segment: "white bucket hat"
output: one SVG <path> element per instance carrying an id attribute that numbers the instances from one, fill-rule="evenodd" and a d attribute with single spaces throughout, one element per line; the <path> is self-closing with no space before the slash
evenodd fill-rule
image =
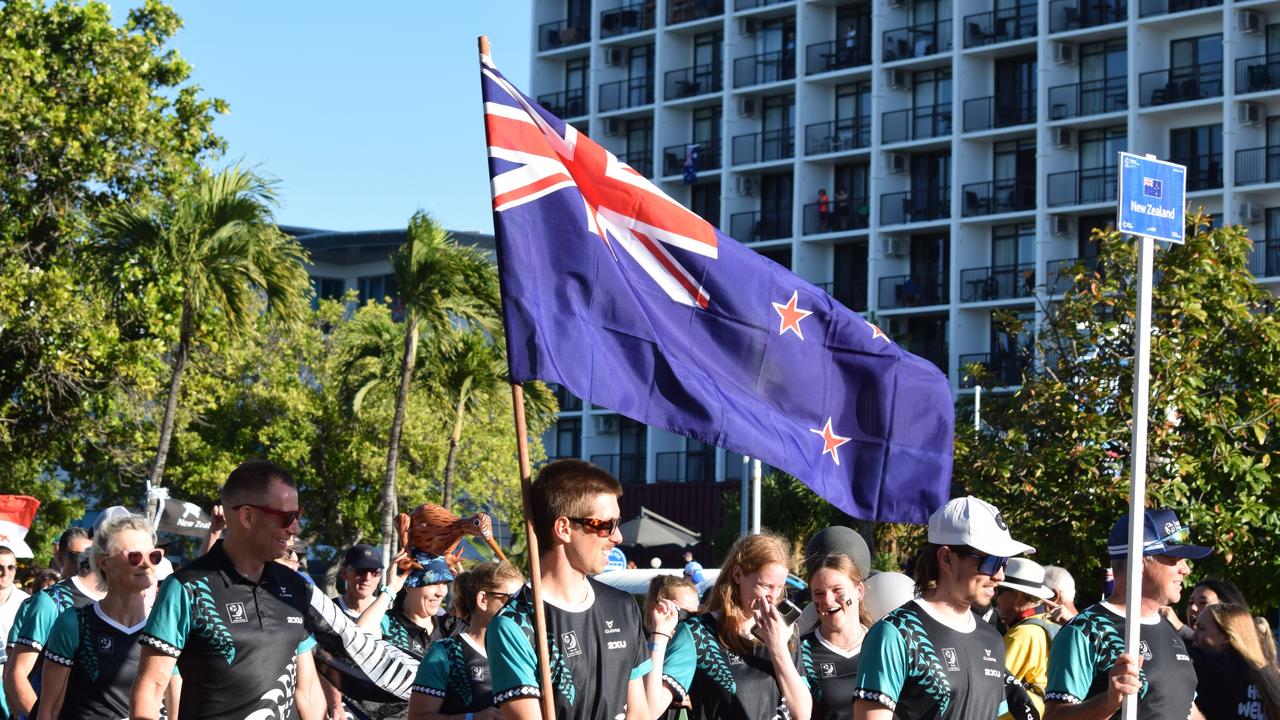
<path id="1" fill-rule="evenodd" d="M 1023 558 L 1011 558 L 1004 572 L 1004 580 L 997 582 L 999 586 L 1010 588 L 1047 601 L 1053 597 L 1054 591 L 1044 584 L 1045 572 L 1044 567 L 1029 559 Z"/>

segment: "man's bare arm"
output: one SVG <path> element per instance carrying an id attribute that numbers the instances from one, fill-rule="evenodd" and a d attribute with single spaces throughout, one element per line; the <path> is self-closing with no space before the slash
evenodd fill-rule
<path id="1" fill-rule="evenodd" d="M 131 693 L 130 704 L 130 720 L 158 720 L 165 691 L 170 682 L 176 662 L 175 658 L 147 645 L 141 645 L 138 670 Z"/>

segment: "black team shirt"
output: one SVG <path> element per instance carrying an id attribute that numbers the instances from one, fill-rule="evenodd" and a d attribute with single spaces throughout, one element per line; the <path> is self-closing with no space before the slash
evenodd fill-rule
<path id="1" fill-rule="evenodd" d="M 818 628 L 803 637 L 801 652 L 804 672 L 814 699 L 813 720 L 853 720 L 853 696 L 856 688 L 861 645 L 849 651 L 842 650 L 823 639 Z"/>

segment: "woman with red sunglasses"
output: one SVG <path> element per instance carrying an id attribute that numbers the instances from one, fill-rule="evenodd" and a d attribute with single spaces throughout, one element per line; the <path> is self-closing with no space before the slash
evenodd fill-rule
<path id="1" fill-rule="evenodd" d="M 146 593 L 156 582 L 155 568 L 164 559 L 163 551 L 155 547 L 153 532 L 145 517 L 130 514 L 107 521 L 98 529 L 89 552 L 90 562 L 101 586 L 108 590 L 102 600 L 63 612 L 54 624 L 44 649 L 42 692 L 37 708 L 37 720 L 68 718 L 88 720 L 128 717 L 130 692 L 137 669 L 139 654 L 138 638 L 146 623 L 148 608 Z M 171 682 L 166 698 L 170 717 L 175 717 L 178 695 L 178 682 Z"/>

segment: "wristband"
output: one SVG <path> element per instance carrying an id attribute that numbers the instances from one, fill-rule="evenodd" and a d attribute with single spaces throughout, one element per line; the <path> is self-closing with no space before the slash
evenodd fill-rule
<path id="1" fill-rule="evenodd" d="M 656 631 L 650 633 L 651 636 L 656 635 L 664 637 L 668 640 L 672 640 L 672 635 Z"/>
<path id="2" fill-rule="evenodd" d="M 390 600 L 393 600 L 395 594 L 387 585 L 383 584 L 380 588 L 378 592 L 381 594 L 385 594 Z"/>

